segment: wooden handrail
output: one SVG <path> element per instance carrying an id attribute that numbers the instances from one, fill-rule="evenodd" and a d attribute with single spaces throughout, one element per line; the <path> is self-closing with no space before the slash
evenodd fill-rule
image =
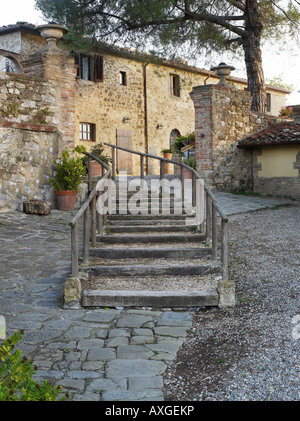
<path id="1" fill-rule="evenodd" d="M 107 143 L 104 143 L 104 145 L 130 153 L 138 155 L 149 158 L 151 158 L 170 163 L 187 169 L 193 173 L 197 179 L 202 179 L 202 177 L 198 174 L 196 170 L 189 166 L 181 162 L 179 162 L 165 158 L 150 154 L 134 151 L 118 146 Z M 228 222 L 228 218 L 225 214 L 220 208 L 217 201 L 214 196 L 210 188 L 205 185 L 204 184 L 204 188 L 210 197 L 220 216 L 225 222 Z"/>
<path id="2" fill-rule="evenodd" d="M 218 203 L 210 188 L 204 184 L 204 189 L 207 195 L 206 200 L 207 205 L 206 214 L 206 233 L 205 237 L 206 243 L 210 242 L 210 238 L 211 236 L 212 248 L 212 260 L 217 261 L 217 256 L 218 243 L 217 236 L 217 212 L 221 219 L 221 253 L 222 275 L 223 282 L 224 281 L 228 280 L 228 216 L 223 212 Z M 183 180 L 183 170 L 184 168 L 190 171 L 193 175 L 192 179 L 194 187 L 196 179 L 203 179 L 197 172 L 196 170 L 187 165 L 182 162 L 179 162 L 154 155 L 130 150 L 119 146 L 108 143 L 103 143 L 112 149 L 112 173 L 114 178 L 115 171 L 114 166 L 115 164 L 114 149 L 122 150 L 122 151 L 141 156 L 140 164 L 141 170 L 141 177 L 143 180 L 144 176 L 142 165 L 144 157 L 155 159 L 160 161 L 160 177 L 163 178 L 163 163 L 165 162 L 173 164 L 181 167 L 181 180 Z M 184 183 L 182 183 L 182 197 L 184 194 Z M 192 188 L 193 192 L 194 188 Z"/>
<path id="3" fill-rule="evenodd" d="M 78 234 L 78 222 L 80 217 L 84 217 L 83 249 L 83 263 L 88 265 L 89 253 L 90 231 L 90 205 L 92 208 L 92 245 L 95 246 L 96 238 L 96 202 L 97 186 L 95 186 L 89 194 L 87 198 L 78 211 L 69 223 L 71 227 L 71 277 L 77 277 L 79 273 L 78 266 L 78 255 L 79 251 L 78 242 L 79 241 Z M 95 156 L 87 152 L 82 153 L 89 157 L 89 175 L 91 170 L 90 163 L 91 159 L 95 160 L 108 171 L 103 175 L 101 179 L 106 179 L 111 177 L 112 169 L 105 163 Z M 103 225 L 103 221 L 99 221 L 99 227 Z"/>
<path id="4" fill-rule="evenodd" d="M 89 193 L 87 198 L 81 207 L 69 223 L 71 227 L 72 277 L 78 277 L 78 222 L 80 217 L 84 216 L 83 251 L 83 263 L 88 265 L 89 253 L 90 231 L 90 205 L 92 208 L 92 223 L 91 238 L 92 246 L 95 246 L 96 240 L 96 205 L 97 185 Z M 221 251 L 222 277 L 223 281 L 228 279 L 228 218 L 225 213 L 221 209 L 210 188 L 204 185 L 204 190 L 206 193 L 206 232 L 205 239 L 207 243 L 210 242 L 210 236 L 212 243 L 212 260 L 217 260 L 217 213 L 221 216 Z M 101 180 L 114 177 L 114 149 L 118 149 L 133 154 L 140 156 L 141 179 L 145 178 L 143 169 L 144 157 L 155 159 L 161 161 L 161 177 L 163 177 L 163 166 L 164 162 L 170 163 L 181 167 L 181 178 L 183 181 L 183 168 L 189 170 L 193 175 L 193 186 L 196 179 L 203 180 L 196 170 L 183 163 L 154 155 L 134 151 L 118 146 L 107 143 L 103 144 L 112 148 L 112 168 L 91 153 L 83 152 L 89 159 L 89 175 L 91 159 L 96 161 L 108 171 L 101 177 Z M 99 228 L 98 232 L 102 231 L 104 224 L 104 215 L 99 215 Z M 182 185 L 182 193 L 184 193 L 184 188 Z M 91 179 L 89 176 L 89 186 Z"/>

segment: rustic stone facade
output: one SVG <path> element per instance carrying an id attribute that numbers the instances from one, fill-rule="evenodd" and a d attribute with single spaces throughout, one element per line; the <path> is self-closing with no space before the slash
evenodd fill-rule
<path id="1" fill-rule="evenodd" d="M 191 95 L 195 107 L 196 121 L 195 137 L 196 139 L 196 152 L 197 170 L 206 180 L 210 185 L 221 190 L 227 190 L 243 189 L 248 190 L 252 188 L 252 155 L 250 151 L 237 149 L 237 140 L 268 125 L 271 117 L 250 111 L 251 103 L 251 97 L 249 91 L 241 91 L 232 87 L 217 85 L 210 85 L 206 86 L 200 86 L 193 88 Z"/>
<path id="2" fill-rule="evenodd" d="M 0 187 L 0 207 L 1 211 L 17 208 L 21 209 L 23 200 L 40 199 L 53 201 L 49 179 L 53 174 L 53 162 L 66 146 L 74 147 L 75 97 L 75 67 L 72 58 L 69 63 L 65 54 L 52 54 L 46 51 L 39 58 L 40 68 L 44 69 L 42 78 L 21 74 L 12 74 L 0 72 L 0 97 L 1 101 L 0 114 L 0 155 L 1 165 L 0 172 L 1 176 Z M 30 60 L 27 56 L 27 66 Z M 37 63 L 33 58 L 32 63 Z"/>
<path id="3" fill-rule="evenodd" d="M 53 160 L 57 157 L 63 146 L 63 141 L 61 135 L 55 129 L 54 131 L 42 126 L 38 129 L 34 126 L 14 123 L 12 127 L 4 127 L 0 125 L 0 158 L 1 162 L 0 175 L 0 207 L 1 211 L 6 211 L 10 209 L 22 208 L 22 202 L 26 200 L 37 199 L 42 199 L 52 201 L 52 189 L 50 188 L 49 179 L 53 174 Z"/>
<path id="4" fill-rule="evenodd" d="M 190 66 L 183 62 L 166 62 L 154 63 L 146 56 L 136 56 L 133 51 L 100 45 L 90 56 L 102 58 L 104 76 L 96 81 L 77 76 L 78 63 L 60 41 L 60 48 L 51 50 L 33 25 L 21 23 L 0 29 L 0 60 L 11 60 L 14 73 L 0 72 L 0 147 L 1 167 L 0 208 L 6 209 L 10 206 L 21 206 L 22 200 L 35 199 L 48 199 L 50 194 L 49 177 L 53 172 L 52 163 L 65 146 L 72 147 L 78 144 L 86 144 L 88 151 L 94 144 L 106 142 L 122 146 L 122 141 L 136 151 L 162 156 L 161 150 L 170 147 L 171 133 L 186 135 L 195 130 L 195 111 L 190 95 L 193 86 L 197 86 L 193 95 L 201 90 L 207 101 L 219 102 L 218 106 L 207 105 L 204 121 L 196 109 L 197 118 L 212 126 L 211 132 L 206 134 L 208 160 L 205 164 L 204 154 L 199 155 L 202 143 L 199 130 L 197 139 L 198 157 L 198 170 L 215 174 L 215 184 L 225 189 L 235 184 L 249 185 L 247 172 L 249 156 L 248 151 L 244 151 L 244 158 L 237 157 L 234 140 L 264 125 L 263 119 L 248 115 L 249 94 L 243 90 L 247 87 L 246 81 L 231 77 L 230 83 L 236 87 L 235 100 L 231 103 L 228 92 L 215 85 L 219 80 L 215 73 Z M 280 106 L 284 105 L 285 90 L 269 87 L 269 92 L 278 96 L 273 112 L 277 113 Z M 81 122 L 93 125 L 93 141 L 84 141 L 80 131 Z M 139 174 L 140 165 L 138 159 L 126 157 L 132 174 Z M 158 164 L 150 160 L 145 163 L 148 174 L 159 174 Z M 240 96 L 245 106 L 236 105 Z M 120 164 L 118 156 L 117 169 Z"/>

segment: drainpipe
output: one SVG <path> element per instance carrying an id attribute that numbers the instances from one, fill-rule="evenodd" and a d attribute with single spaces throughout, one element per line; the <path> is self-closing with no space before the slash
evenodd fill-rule
<path id="1" fill-rule="evenodd" d="M 149 150 L 148 139 L 148 119 L 147 100 L 147 75 L 146 68 L 148 64 L 148 63 L 144 64 L 143 65 L 143 71 L 144 91 L 144 124 L 145 144 L 145 153 L 147 154 L 149 153 L 148 148 Z M 146 173 L 148 176 L 148 157 L 146 157 Z"/>

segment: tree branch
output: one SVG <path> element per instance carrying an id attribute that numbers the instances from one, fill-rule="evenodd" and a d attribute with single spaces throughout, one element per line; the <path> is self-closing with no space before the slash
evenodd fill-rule
<path id="1" fill-rule="evenodd" d="M 236 7 L 240 10 L 244 12 L 246 11 L 246 7 L 244 3 L 242 1 L 236 0 L 227 0 L 230 4 Z"/>

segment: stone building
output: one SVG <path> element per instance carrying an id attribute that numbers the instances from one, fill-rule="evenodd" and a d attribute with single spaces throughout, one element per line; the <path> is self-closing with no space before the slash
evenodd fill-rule
<path id="1" fill-rule="evenodd" d="M 269 115 L 260 114 L 250 111 L 251 99 L 249 92 L 241 92 L 231 87 L 219 85 L 210 85 L 194 87 L 191 95 L 196 111 L 195 147 L 196 151 L 197 170 L 203 177 L 208 184 L 224 191 L 241 190 L 266 194 L 300 198 L 300 124 L 293 120 L 289 121 Z"/>
<path id="2" fill-rule="evenodd" d="M 292 122 L 282 122 L 245 137 L 238 142 L 238 147 L 249 151 L 252 157 L 252 169 L 253 191 L 258 193 L 285 196 L 290 196 L 294 198 L 300 199 L 300 123 Z"/>
<path id="3" fill-rule="evenodd" d="M 185 62 L 155 61 L 149 55 L 139 54 L 131 50 L 99 43 L 90 54 L 82 51 L 70 52 L 63 39 L 57 42 L 49 36 L 43 35 L 42 28 L 23 22 L 0 28 L 0 171 L 0 210 L 18 207 L 25 200 L 36 198 L 51 199 L 49 179 L 53 172 L 53 161 L 65 146 L 86 145 L 88 150 L 97 143 L 105 142 L 152 154 L 161 156 L 161 150 L 169 147 L 178 135 L 187 135 L 195 130 L 195 102 L 190 95 L 194 87 L 199 86 L 208 91 L 214 86 L 217 94 L 219 78 L 214 72 L 190 66 Z M 276 115 L 285 103 L 286 90 L 272 86 L 267 86 L 269 115 Z M 127 154 L 118 154 L 117 170 L 134 174 L 138 173 L 140 163 Z M 245 106 L 243 121 L 236 121 L 230 135 L 233 143 L 233 132 L 239 138 L 252 131 L 247 126 L 247 111 Z M 238 96 L 249 98 L 246 81 L 232 76 L 228 81 Z M 235 183 L 224 182 L 226 176 L 215 167 L 212 171 L 219 172 L 214 179 L 214 183 L 226 187 Z M 224 153 L 224 145 L 220 142 L 213 152 L 218 162 L 229 152 Z M 146 169 L 148 174 L 158 174 L 158 168 L 149 162 Z M 198 150 L 198 171 L 202 164 Z M 242 124 L 245 128 L 239 132 Z"/>

